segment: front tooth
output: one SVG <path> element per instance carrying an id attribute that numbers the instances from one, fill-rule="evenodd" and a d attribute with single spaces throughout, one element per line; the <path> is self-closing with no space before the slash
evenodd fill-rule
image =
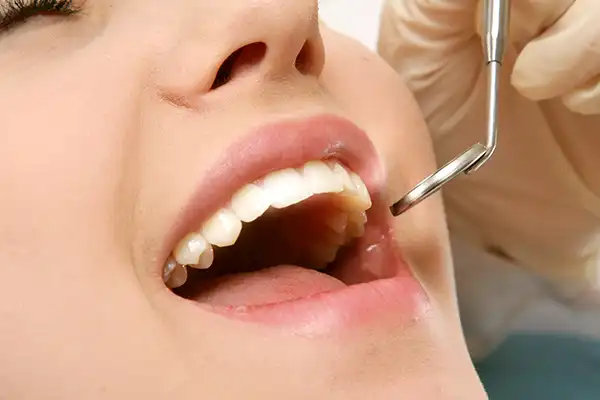
<path id="1" fill-rule="evenodd" d="M 252 222 L 265 213 L 271 204 L 264 190 L 254 184 L 247 184 L 232 197 L 231 206 L 232 209 L 240 220 L 247 223 Z"/>
<path id="2" fill-rule="evenodd" d="M 279 209 L 298 203 L 310 197 L 311 193 L 308 188 L 306 183 L 301 175 L 295 169 L 289 168 L 268 174 L 264 179 L 262 185 L 272 206 Z"/>
<path id="3" fill-rule="evenodd" d="M 202 236 L 211 244 L 220 247 L 225 247 L 233 245 L 239 236 L 242 228 L 242 223 L 235 213 L 227 208 L 223 208 L 216 213 L 207 221 L 206 221 L 201 230 Z"/>
<path id="4" fill-rule="evenodd" d="M 203 254 L 205 253 L 212 253 L 212 246 L 207 242 L 203 236 L 197 233 L 190 233 L 179 242 L 174 251 L 175 260 L 182 265 L 199 265 Z M 210 264 L 207 266 L 202 265 L 206 269 Z"/>
<path id="5" fill-rule="evenodd" d="M 328 163 L 331 170 L 335 177 L 342 183 L 344 190 L 350 191 L 354 191 L 355 186 L 348 172 L 341 164 L 337 162 L 332 161 Z"/>
<path id="6" fill-rule="evenodd" d="M 313 194 L 334 193 L 340 193 L 343 189 L 343 184 L 341 180 L 336 177 L 330 167 L 322 161 L 312 161 L 305 164 L 302 168 L 302 174 L 309 189 Z"/>

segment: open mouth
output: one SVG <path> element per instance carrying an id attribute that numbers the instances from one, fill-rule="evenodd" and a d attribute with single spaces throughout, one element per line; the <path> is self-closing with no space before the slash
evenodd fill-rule
<path id="1" fill-rule="evenodd" d="M 266 126 L 225 153 L 224 161 L 197 190 L 173 236 L 180 240 L 172 245 L 170 255 L 163 267 L 163 281 L 174 293 L 207 309 L 239 318 L 304 326 L 347 325 L 384 314 L 396 319 L 402 315 L 414 316 L 427 302 L 422 288 L 402 258 L 393 234 L 389 206 L 382 200 L 378 184 L 376 152 L 364 132 L 346 120 L 335 117 L 323 116 L 311 119 Z M 206 213 L 211 205 L 222 207 L 211 214 Z M 224 198 L 226 192 L 234 194 Z M 189 225 L 197 220 L 199 225 Z"/>
<path id="2" fill-rule="evenodd" d="M 359 176 L 335 160 L 309 162 L 298 168 L 289 168 L 273 172 L 258 181 L 243 186 L 231 199 L 228 206 L 219 210 L 196 231 L 188 234 L 178 243 L 165 266 L 163 277 L 167 285 L 182 297 L 213 305 L 231 307 L 254 306 L 291 300 L 339 288 L 360 281 L 360 271 L 353 275 L 350 266 L 351 254 L 355 254 L 368 222 L 367 212 L 373 204 L 366 186 Z"/>

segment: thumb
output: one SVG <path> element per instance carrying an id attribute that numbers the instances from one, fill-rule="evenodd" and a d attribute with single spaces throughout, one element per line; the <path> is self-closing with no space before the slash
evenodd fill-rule
<path id="1" fill-rule="evenodd" d="M 537 37 L 550 27 L 563 16 L 576 0 L 513 0 L 511 4 L 511 12 L 510 31 L 511 41 L 520 51 L 528 42 Z"/>
<path id="2" fill-rule="evenodd" d="M 511 3 L 509 35 L 510 33 L 510 43 L 520 50 L 529 42 L 555 23 L 569 8 L 575 0 L 513 0 Z M 479 17 L 483 15 L 484 0 L 479 0 L 477 5 L 476 24 L 476 32 L 482 37 L 482 18 Z"/>

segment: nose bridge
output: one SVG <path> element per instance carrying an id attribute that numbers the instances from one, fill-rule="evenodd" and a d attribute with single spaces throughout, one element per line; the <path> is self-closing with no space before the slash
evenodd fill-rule
<path id="1" fill-rule="evenodd" d="M 318 5 L 316 0 L 221 0 L 212 2 L 206 8 L 190 6 L 183 18 L 182 26 L 178 27 L 179 37 L 171 43 L 171 50 L 165 52 L 160 63 L 158 78 L 158 85 L 161 92 L 169 98 L 181 99 L 194 95 L 200 95 L 213 88 L 223 68 L 235 69 L 243 58 L 245 76 L 249 73 L 258 74 L 263 78 L 280 77 L 300 72 L 306 74 L 318 75 L 323 65 L 323 50 L 318 25 Z M 263 49 L 260 55 L 255 54 L 232 58 L 242 50 L 257 44 L 254 48 Z M 233 72 L 227 76 L 236 76 Z"/>

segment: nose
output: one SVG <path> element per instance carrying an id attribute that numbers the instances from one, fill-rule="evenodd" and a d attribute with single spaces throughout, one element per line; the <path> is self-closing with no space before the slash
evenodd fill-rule
<path id="1" fill-rule="evenodd" d="M 198 17 L 195 22 L 190 15 L 186 19 L 194 29 L 179 29 L 186 36 L 173 41 L 174 45 L 163 55 L 158 75 L 158 84 L 161 94 L 173 102 L 188 106 L 204 94 L 225 85 L 232 84 L 237 80 L 252 75 L 252 79 L 289 81 L 294 76 L 319 76 L 324 64 L 324 48 L 319 30 L 317 0 L 232 0 L 213 2 L 208 10 L 204 10 L 202 19 L 211 18 L 198 27 Z"/>

